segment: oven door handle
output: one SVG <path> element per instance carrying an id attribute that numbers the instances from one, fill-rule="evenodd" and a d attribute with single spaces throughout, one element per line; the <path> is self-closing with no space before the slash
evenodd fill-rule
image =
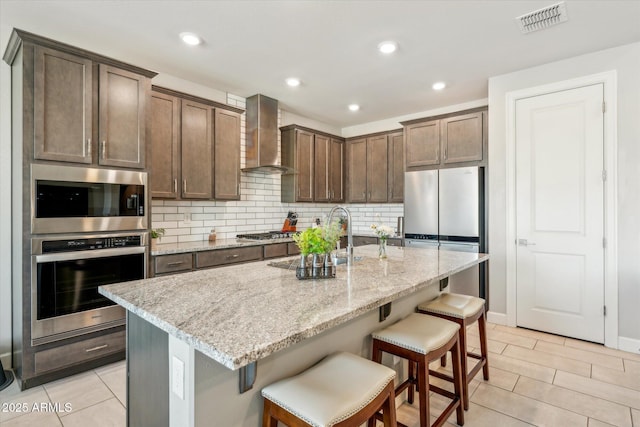
<path id="1" fill-rule="evenodd" d="M 92 250 L 76 251 L 60 253 L 35 255 L 35 261 L 39 263 L 74 260 L 102 258 L 106 257 L 144 253 L 148 250 L 146 246 L 140 246 L 138 247 L 112 248 Z"/>

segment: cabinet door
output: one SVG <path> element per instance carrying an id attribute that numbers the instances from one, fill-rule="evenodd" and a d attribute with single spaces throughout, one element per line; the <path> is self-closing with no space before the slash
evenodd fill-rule
<path id="1" fill-rule="evenodd" d="M 345 198 L 344 195 L 344 149 L 345 145 L 343 141 L 332 138 L 330 144 L 329 184 L 330 200 L 333 202 L 343 202 Z"/>
<path id="2" fill-rule="evenodd" d="M 313 202 L 313 187 L 314 165 L 314 134 L 300 130 L 296 130 L 295 154 L 296 192 L 296 201 L 301 202 Z"/>
<path id="3" fill-rule="evenodd" d="M 210 106 L 182 99 L 181 128 L 182 137 L 181 146 L 182 198 L 210 199 L 212 195 L 212 116 L 213 112 Z"/>
<path id="4" fill-rule="evenodd" d="M 437 120 L 426 122 L 413 124 L 405 127 L 406 143 L 406 165 L 407 169 L 432 165 L 438 165 L 440 162 L 440 122 Z"/>
<path id="5" fill-rule="evenodd" d="M 444 152 L 444 164 L 472 161 L 481 161 L 483 156 L 483 125 L 482 112 L 475 113 L 452 117 L 441 120 L 442 144 Z"/>
<path id="6" fill-rule="evenodd" d="M 99 91 L 99 139 L 100 145 L 99 164 L 110 166 L 140 168 L 145 168 L 146 97 L 148 93 L 149 80 L 142 76 L 113 67 L 101 64 L 100 68 Z"/>
<path id="7" fill-rule="evenodd" d="M 388 163 L 389 167 L 388 175 L 389 183 L 389 187 L 388 202 L 403 203 L 404 185 L 404 159 L 403 136 L 403 132 L 399 132 L 388 135 L 389 151 L 389 159 Z"/>
<path id="8" fill-rule="evenodd" d="M 92 62 L 87 59 L 41 47 L 36 47 L 34 62 L 34 158 L 39 159 L 83 163 L 92 163 L 91 145 L 92 129 Z"/>
<path id="9" fill-rule="evenodd" d="M 367 139 L 367 159 L 366 163 L 367 173 L 367 190 L 368 194 L 367 201 L 373 203 L 387 202 L 388 184 L 388 153 L 387 134 L 381 136 L 373 137 Z"/>
<path id="10" fill-rule="evenodd" d="M 240 200 L 240 116 L 236 113 L 224 110 L 216 109 L 215 114 L 214 171 L 214 198 L 222 200 Z"/>
<path id="11" fill-rule="evenodd" d="M 389 202 L 396 203 L 401 203 L 404 199 L 404 134 L 400 132 L 389 134 Z"/>
<path id="12" fill-rule="evenodd" d="M 330 155 L 331 157 L 330 144 L 330 138 L 322 135 L 315 135 L 314 150 L 314 155 L 315 159 L 314 164 L 314 200 L 317 202 L 328 202 L 331 198 L 330 194 L 329 181 Z"/>
<path id="13" fill-rule="evenodd" d="M 180 100 L 172 96 L 154 92 L 151 97 L 151 127 L 150 137 L 151 149 L 151 166 L 150 181 L 152 197 L 175 199 L 178 195 L 178 173 L 180 159 L 179 154 L 180 108 Z"/>
<path id="14" fill-rule="evenodd" d="M 354 203 L 365 203 L 367 200 L 367 140 L 365 138 L 357 140 L 351 141 L 346 144 L 347 170 L 347 193 L 348 201 Z"/>

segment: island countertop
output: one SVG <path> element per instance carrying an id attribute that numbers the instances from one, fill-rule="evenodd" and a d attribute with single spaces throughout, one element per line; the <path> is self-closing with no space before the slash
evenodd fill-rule
<path id="1" fill-rule="evenodd" d="M 443 251 L 424 248 L 388 247 L 389 258 L 382 260 L 377 259 L 377 246 L 355 247 L 355 256 L 363 258 L 350 266 L 338 265 L 335 279 L 309 280 L 296 280 L 295 271 L 268 266 L 272 261 L 264 261 L 115 284 L 100 287 L 99 292 L 148 322 L 196 349 L 229 369 L 236 370 L 390 302 L 420 290 L 464 269 L 488 260 L 488 254 Z M 299 257 L 288 258 L 294 263 Z"/>

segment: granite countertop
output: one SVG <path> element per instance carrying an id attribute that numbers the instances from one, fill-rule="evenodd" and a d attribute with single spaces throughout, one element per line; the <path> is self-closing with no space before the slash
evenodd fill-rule
<path id="1" fill-rule="evenodd" d="M 159 244 L 152 240 L 150 251 L 150 256 L 155 256 L 182 253 L 221 249 L 252 246 L 260 246 L 272 244 L 293 242 L 292 238 L 282 238 L 280 239 L 259 240 L 237 239 L 221 239 L 211 242 L 207 240 L 188 242 Z"/>
<path id="2" fill-rule="evenodd" d="M 433 284 L 450 275 L 487 260 L 490 256 L 483 254 L 445 251 L 423 248 L 389 247 L 387 260 L 378 260 L 376 244 L 355 248 L 355 255 L 363 258 L 350 267 L 338 265 L 335 279 L 297 281 L 294 271 L 268 266 L 271 260 L 109 285 L 100 287 L 99 292 L 154 325 L 188 344 L 229 369 L 235 370 L 381 306 Z M 291 257 L 293 265 L 300 257 Z"/>

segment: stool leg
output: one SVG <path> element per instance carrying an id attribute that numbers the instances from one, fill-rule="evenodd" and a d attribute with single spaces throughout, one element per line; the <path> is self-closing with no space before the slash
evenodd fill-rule
<path id="1" fill-rule="evenodd" d="M 383 421 L 384 427 L 396 427 L 397 425 L 396 415 L 395 400 L 395 392 L 392 386 L 390 392 L 382 407 L 383 415 Z M 374 419 L 374 426 L 369 427 L 375 427 L 375 417 Z M 371 420 L 368 421 L 371 422 Z"/>
<path id="2" fill-rule="evenodd" d="M 379 347 L 378 342 L 378 341 L 374 339 L 373 341 L 372 348 L 372 361 L 377 363 L 381 363 L 382 356 L 382 352 Z M 375 427 L 376 423 L 376 419 L 375 416 L 371 418 L 370 418 L 367 423 L 367 427 Z M 383 418 L 384 416 L 384 410 L 383 408 Z"/>
<path id="3" fill-rule="evenodd" d="M 468 410 L 469 406 L 468 387 L 468 382 L 467 351 L 466 328 L 466 323 L 463 319 L 460 323 L 459 338 L 460 366 L 462 371 L 463 385 L 462 384 L 463 390 L 463 401 L 464 409 Z"/>
<path id="4" fill-rule="evenodd" d="M 483 362 L 483 376 L 484 380 L 489 380 L 489 371 L 487 343 L 486 324 L 486 311 L 483 310 L 482 315 L 478 319 L 478 323 L 480 339 L 481 349 L 481 354 Z"/>
<path id="5" fill-rule="evenodd" d="M 264 401 L 263 410 L 263 414 L 262 427 L 277 427 L 278 423 L 277 419 L 271 416 L 271 410 L 272 402 L 265 398 Z"/>
<path id="6" fill-rule="evenodd" d="M 425 356 L 422 360 L 417 363 L 419 405 L 420 423 L 420 427 L 430 427 L 430 416 L 429 393 L 428 370 L 428 361 Z"/>
<path id="7" fill-rule="evenodd" d="M 416 385 L 415 381 L 416 377 L 415 368 L 415 364 L 412 360 L 408 360 L 408 375 L 411 380 L 412 378 L 412 384 L 409 385 L 408 389 L 408 393 L 407 400 L 409 404 L 413 404 L 414 400 L 414 396 Z"/>
<path id="8" fill-rule="evenodd" d="M 441 357 L 441 365 L 442 367 L 446 367 L 446 363 L 447 359 L 446 354 Z"/>
<path id="9" fill-rule="evenodd" d="M 454 394 L 467 400 L 467 407 L 463 408 L 462 402 L 456 409 L 457 424 L 461 426 L 464 424 L 464 410 L 468 408 L 468 397 L 466 389 L 465 391 L 466 377 L 466 372 L 462 370 L 461 361 L 462 354 L 459 339 L 451 349 L 454 386 Z"/>

